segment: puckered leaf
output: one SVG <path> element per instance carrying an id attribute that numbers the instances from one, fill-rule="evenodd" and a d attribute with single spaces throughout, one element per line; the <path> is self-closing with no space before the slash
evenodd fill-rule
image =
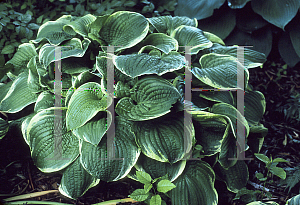
<path id="1" fill-rule="evenodd" d="M 101 90 L 101 86 L 97 83 L 93 82 L 89 82 L 80 86 L 74 93 L 71 97 L 68 105 L 68 109 L 66 119 L 67 129 L 72 130 L 80 127 L 84 125 L 88 121 L 94 117 L 99 111 L 104 111 L 110 105 L 112 101 L 111 97 L 106 97 Z"/>
<path id="2" fill-rule="evenodd" d="M 114 158 L 110 157 L 108 159 L 108 152 L 111 151 L 107 149 L 108 145 L 110 148 L 113 147 L 107 144 L 107 139 L 106 134 L 97 147 L 85 141 L 81 141 L 80 150 L 80 159 L 81 163 L 86 170 L 92 175 L 97 178 L 101 180 L 108 181 L 116 181 L 120 179 L 125 177 L 129 172 L 136 162 L 140 154 L 140 151 L 137 146 L 135 142 L 135 136 L 133 132 L 131 132 L 130 125 L 127 121 L 119 117 L 116 117 L 116 126 L 114 142 L 115 148 L 110 150 L 115 152 Z"/>
<path id="3" fill-rule="evenodd" d="M 177 205 L 205 204 L 216 205 L 218 204 L 218 196 L 216 191 L 214 187 L 215 175 L 213 170 L 208 163 L 201 161 L 188 161 L 185 169 L 183 173 L 173 182 L 176 187 L 170 191 L 170 195 L 173 205 Z"/>
<path id="4" fill-rule="evenodd" d="M 187 132 L 185 137 L 184 130 L 185 130 L 184 123 L 184 117 L 182 113 L 182 116 L 176 116 L 168 115 L 161 118 L 156 119 L 143 122 L 135 122 L 133 126 L 136 134 L 136 140 L 143 153 L 147 156 L 153 159 L 163 162 L 169 162 L 172 164 L 182 159 L 185 155 L 185 154 L 190 152 L 194 136 L 194 128 L 192 124 L 189 124 L 186 126 Z"/>
<path id="5" fill-rule="evenodd" d="M 83 167 L 80 162 L 79 156 L 76 160 L 63 171 L 63 174 L 59 188 L 60 193 L 70 198 L 75 199 L 85 194 L 88 189 L 97 185 L 100 181 L 101 180 L 97 179 L 88 173 Z"/>
<path id="6" fill-rule="evenodd" d="M 201 50 L 211 47 L 213 45 L 211 41 L 208 40 L 200 29 L 194 27 L 182 25 L 182 26 L 177 27 L 170 35 L 171 37 L 175 38 L 180 46 L 190 46 L 190 51 L 192 55 L 196 54 Z M 184 51 L 185 49 L 186 48 L 180 47 L 179 50 Z"/>
<path id="7" fill-rule="evenodd" d="M 31 155 L 34 162 L 37 167 L 43 172 L 55 172 L 63 169 L 70 165 L 79 155 L 79 142 L 76 136 L 66 130 L 65 121 L 66 108 L 53 107 L 48 109 L 41 111 L 34 116 L 31 120 L 27 128 L 27 137 L 31 151 Z M 61 124 L 56 124 L 60 122 L 54 122 L 58 117 L 62 117 Z M 55 112 L 60 112 L 62 116 L 60 116 Z M 62 127 L 53 127 L 58 125 Z"/>
<path id="8" fill-rule="evenodd" d="M 245 94 L 245 117 L 250 125 L 252 126 L 257 125 L 262 118 L 262 117 L 265 112 L 266 107 L 266 103 L 264 95 L 261 92 L 257 91 L 246 91 Z"/>
<path id="9" fill-rule="evenodd" d="M 77 33 L 84 37 L 88 37 L 88 33 L 90 32 L 90 28 L 87 25 L 91 23 L 96 20 L 96 17 L 90 14 L 88 14 L 84 16 L 76 19 L 76 20 L 71 22 L 63 27 L 63 30 L 67 33 L 71 35 L 76 35 L 76 33 Z"/>
<path id="10" fill-rule="evenodd" d="M 166 80 L 158 76 L 147 76 L 139 80 L 134 86 L 131 90 L 132 93 L 130 98 L 126 97 L 122 98 L 117 104 L 115 109 L 117 114 L 129 120 L 138 121 L 142 121 L 157 118 L 166 114 L 170 112 L 170 109 L 175 102 L 181 97 L 177 89 L 170 83 Z"/>
<path id="11" fill-rule="evenodd" d="M 148 74 L 156 74 L 160 76 L 168 72 L 172 72 L 172 71 L 181 69 L 184 65 L 186 61 L 184 57 L 180 54 L 176 52 L 171 52 L 168 54 L 163 54 L 161 57 L 157 56 L 153 56 L 145 53 L 115 56 L 113 57 L 113 61 L 118 70 L 128 76 L 132 78 L 143 75 Z"/>

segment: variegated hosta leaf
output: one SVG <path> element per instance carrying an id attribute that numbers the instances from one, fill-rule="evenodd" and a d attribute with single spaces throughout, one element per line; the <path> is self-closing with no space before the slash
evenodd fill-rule
<path id="1" fill-rule="evenodd" d="M 33 114 L 28 115 L 24 120 L 21 125 L 21 130 L 24 140 L 25 141 L 28 146 L 29 144 L 29 143 L 27 135 L 27 129 L 30 122 L 33 117 L 34 117 L 35 113 L 31 113 Z M 30 149 L 30 146 L 29 147 Z"/>
<path id="2" fill-rule="evenodd" d="M 234 105 L 234 98 L 231 92 L 229 91 L 211 91 L 209 92 L 199 92 L 199 96 L 208 100 L 210 100 L 216 102 L 221 102 L 226 103 L 232 105 Z"/>
<path id="3" fill-rule="evenodd" d="M 28 71 L 26 72 L 27 71 L 20 73 L 16 79 L 14 81 L 9 90 L 6 94 L 5 96 L 0 103 L 0 110 L 9 113 L 15 113 L 20 111 L 28 105 L 29 105 L 35 102 L 38 96 L 37 94 L 32 93 L 30 89 L 29 90 L 27 82 L 28 76 Z"/>
<path id="4" fill-rule="evenodd" d="M 248 87 L 247 86 L 249 78 L 249 73 L 248 69 L 243 67 L 240 63 L 236 61 L 236 58 L 228 55 L 223 55 L 212 53 L 206 54 L 201 57 L 199 61 L 201 65 L 201 68 L 194 67 L 191 71 L 197 78 L 206 84 L 215 88 L 237 88 L 237 81 L 240 79 L 245 79 L 245 83 L 244 87 Z"/>
<path id="5" fill-rule="evenodd" d="M 218 162 L 217 165 L 213 168 L 216 170 L 216 174 L 218 174 L 221 178 L 227 185 L 227 189 L 232 192 L 236 193 L 244 187 L 246 186 L 249 179 L 249 174 L 248 169 L 246 163 L 242 160 L 238 160 L 235 165 L 227 169 L 224 169 Z"/>
<path id="6" fill-rule="evenodd" d="M 97 179 L 88 173 L 83 167 L 80 162 L 80 158 L 79 157 L 63 171 L 63 174 L 59 188 L 60 193 L 70 198 L 75 199 L 83 195 L 91 188 L 97 185 L 100 181 L 101 180 Z"/>
<path id="7" fill-rule="evenodd" d="M 265 54 L 246 48 L 243 48 L 243 52 L 244 58 L 243 57 L 244 62 L 241 62 L 241 58 L 240 60 L 237 56 L 238 48 L 237 46 L 223 46 L 218 44 L 214 44 L 212 48 L 207 49 L 207 52 L 203 51 L 206 53 L 213 53 L 225 55 L 229 55 L 235 57 L 241 63 L 243 63 L 244 67 L 248 69 L 250 68 L 254 68 L 263 65 L 263 64 L 266 60 L 266 58 Z"/>
<path id="8" fill-rule="evenodd" d="M 74 57 L 69 57 L 61 61 L 61 71 L 62 73 L 71 74 L 79 74 L 86 71 L 90 71 L 91 70 L 90 65 L 91 64 L 90 59 L 86 56 L 84 56 L 80 58 Z M 49 65 L 51 66 L 55 66 L 55 63 L 53 63 Z"/>
<path id="9" fill-rule="evenodd" d="M 110 15 L 106 20 L 101 29 L 99 33 L 100 38 L 109 46 L 119 46 L 114 49 L 115 52 L 128 48 L 132 47 L 137 44 L 144 39 L 148 32 L 149 24 L 147 20 L 144 16 L 140 14 L 135 12 L 125 11 L 119 11 Z"/>
<path id="10" fill-rule="evenodd" d="M 210 41 L 213 43 L 217 43 L 221 45 L 225 46 L 225 44 L 223 40 L 221 38 L 214 34 L 206 31 L 203 31 L 204 36 Z"/>
<path id="11" fill-rule="evenodd" d="M 116 181 L 125 177 L 129 173 L 131 169 L 135 164 L 140 154 L 140 151 L 135 142 L 135 136 L 130 127 L 131 125 L 128 121 L 120 117 L 116 117 L 116 125 L 115 136 L 113 144 L 108 144 L 107 141 L 108 141 L 107 137 L 114 137 L 105 135 L 100 142 L 98 146 L 95 146 L 85 141 L 81 141 L 80 152 L 80 157 L 81 163 L 86 170 L 92 175 L 97 178 L 101 180 L 108 181 Z M 108 157 L 112 155 L 110 154 L 114 154 L 114 157 Z"/>
<path id="12" fill-rule="evenodd" d="M 84 37 L 88 37 L 88 33 L 90 32 L 90 28 L 87 25 L 91 23 L 96 20 L 96 17 L 94 15 L 88 14 L 82 17 L 77 18 L 76 20 L 69 23 L 63 27 L 63 30 L 67 33 L 71 35 L 76 35 L 76 33 L 77 33 Z"/>
<path id="13" fill-rule="evenodd" d="M 55 99 L 54 94 L 50 93 L 49 91 L 45 91 L 41 93 L 40 94 L 38 97 L 34 107 L 34 112 L 37 113 L 45 109 L 47 109 L 54 106 L 55 103 Z"/>
<path id="14" fill-rule="evenodd" d="M 178 27 L 169 35 L 174 38 L 175 38 L 180 46 L 186 46 L 190 47 L 190 52 L 186 52 L 192 55 L 198 54 L 197 53 L 201 50 L 202 50 L 206 48 L 210 48 L 213 44 L 212 42 L 208 40 L 200 29 L 191 26 L 187 26 L 183 25 Z M 180 51 L 184 51 L 186 49 L 182 47 L 179 48 Z"/>
<path id="15" fill-rule="evenodd" d="M 41 85 L 40 84 L 40 79 L 41 79 L 37 70 L 37 66 L 36 62 L 37 56 L 35 56 L 31 58 L 27 66 L 29 70 L 28 81 L 27 79 L 28 85 L 28 87 L 32 92 L 37 93 L 41 92 L 43 89 Z"/>
<path id="16" fill-rule="evenodd" d="M 137 82 L 131 90 L 131 91 L 135 92 L 131 96 L 131 98 L 127 97 L 122 98 L 117 104 L 115 110 L 117 114 L 129 120 L 138 121 L 142 121 L 157 118 L 166 114 L 169 113 L 172 106 L 181 96 L 177 89 L 170 83 L 166 80 L 158 76 L 146 76 Z"/>
<path id="17" fill-rule="evenodd" d="M 13 81 L 9 81 L 8 83 L 4 84 L 5 83 L 0 83 L 0 102 L 4 99 L 7 93 L 10 89 L 10 88 L 13 83 Z"/>
<path id="18" fill-rule="evenodd" d="M 202 145 L 204 153 L 204 155 L 209 156 L 213 155 L 221 151 L 221 145 L 225 137 L 228 135 L 229 127 L 226 117 L 208 112 L 200 111 L 192 111 L 190 112 L 194 121 L 197 143 L 198 144 Z"/>
<path id="19" fill-rule="evenodd" d="M 185 57 L 180 54 L 176 52 L 171 52 L 168 54 L 163 54 L 161 57 L 157 56 L 152 56 L 146 53 L 134 54 L 115 56 L 113 57 L 113 61 L 116 68 L 126 75 L 132 78 L 143 75 L 148 74 L 156 74 L 160 76 L 168 72 L 173 72 L 171 71 L 182 69 L 186 62 Z"/>
<path id="20" fill-rule="evenodd" d="M 133 127 L 136 134 L 136 141 L 139 146 L 144 154 L 148 157 L 156 160 L 162 162 L 168 162 L 172 164 L 184 158 L 185 155 L 190 152 L 195 134 L 194 128 L 191 122 L 190 124 L 184 125 L 184 116 L 167 115 L 161 118 L 156 119 L 142 122 L 135 122 Z M 187 129 L 186 133 L 183 132 Z"/>
<path id="21" fill-rule="evenodd" d="M 31 151 L 31 155 L 34 162 L 37 167 L 43 172 L 55 172 L 63 169 L 70 165 L 79 155 L 79 142 L 76 136 L 66 130 L 65 122 L 66 108 L 53 107 L 48 109 L 41 111 L 34 116 L 29 123 L 27 130 L 27 137 Z M 58 123 L 60 123 L 59 117 L 61 120 L 62 125 Z M 60 127 L 53 127 L 58 126 Z"/>
<path id="22" fill-rule="evenodd" d="M 27 65 L 27 64 L 32 57 L 38 55 L 37 53 L 34 45 L 30 43 L 24 43 L 19 46 L 17 51 L 14 55 L 12 59 L 9 60 L 6 64 L 10 63 L 14 65 L 15 71 L 11 73 L 15 74 L 13 75 L 18 75 L 26 69 Z"/>
<path id="23" fill-rule="evenodd" d="M 161 33 L 151 33 L 153 34 L 149 34 L 145 40 L 143 41 L 142 42 L 143 47 L 140 49 L 139 53 L 141 53 L 146 50 L 150 50 L 157 49 L 167 54 L 173 50 L 173 51 L 177 51 L 178 49 L 178 44 L 177 40 L 165 34 Z"/>
<path id="24" fill-rule="evenodd" d="M 174 17 L 170 16 L 162 16 L 158 17 L 154 17 L 146 19 L 154 26 L 154 28 L 160 33 L 164 33 L 170 35 L 173 30 L 182 25 L 197 27 L 198 24 L 197 19 L 191 19 L 187 17 L 179 16 Z"/>
<path id="25" fill-rule="evenodd" d="M 177 187 L 170 191 L 170 195 L 172 202 L 172 204 L 177 205 L 205 204 L 214 205 L 218 205 L 218 197 L 216 189 L 214 188 L 215 176 L 213 169 L 211 168 L 209 164 L 203 161 L 188 161 L 185 168 L 184 172 L 172 183 Z"/>
<path id="26" fill-rule="evenodd" d="M 93 118 L 85 124 L 82 126 L 71 131 L 77 136 L 77 137 L 90 143 L 96 146 L 97 146 L 102 138 L 105 134 L 107 130 L 110 126 L 112 121 L 112 117 L 111 113 L 109 111 L 105 112 L 100 112 Z"/>
<path id="27" fill-rule="evenodd" d="M 0 117 L 0 140 L 5 136 L 8 131 L 9 127 L 9 126 L 8 122 L 3 119 Z"/>
<path id="28" fill-rule="evenodd" d="M 85 38 L 81 43 L 81 40 L 77 38 L 73 38 L 65 43 L 63 47 L 61 47 L 61 58 L 59 59 L 55 59 L 54 57 L 56 54 L 56 47 L 55 47 L 50 44 L 44 44 L 41 48 L 39 52 L 39 59 L 40 61 L 44 66 L 46 69 L 50 63 L 56 61 L 70 57 L 83 57 L 91 41 L 90 40 Z"/>
<path id="29" fill-rule="evenodd" d="M 36 40 L 32 40 L 29 42 L 37 43 L 41 42 L 43 39 L 47 39 L 50 44 L 54 45 L 58 45 L 62 42 L 66 40 L 73 39 L 71 38 L 75 35 L 71 35 L 63 31 L 63 27 L 76 19 L 78 17 L 73 17 L 70 15 L 64 15 L 55 21 L 49 21 L 44 24 L 39 28 Z"/>
<path id="30" fill-rule="evenodd" d="M 226 169 L 235 165 L 237 161 L 237 141 L 233 134 L 229 133 L 224 139 L 222 142 L 221 148 L 221 152 L 219 154 L 219 163 Z"/>
<path id="31" fill-rule="evenodd" d="M 178 178 L 182 173 L 183 172 L 186 165 L 186 160 L 181 160 L 173 164 L 161 162 L 152 159 L 142 154 L 141 155 L 138 160 L 134 167 L 135 167 L 136 170 L 145 172 L 147 173 L 154 179 L 164 176 L 168 173 L 168 179 L 172 182 Z M 135 171 L 134 173 L 130 172 L 128 176 L 129 177 L 135 180 L 136 178 Z"/>
<path id="32" fill-rule="evenodd" d="M 257 91 L 246 91 L 245 94 L 245 117 L 250 125 L 253 126 L 257 125 L 262 118 L 266 108 L 266 103 L 264 95 L 261 92 Z"/>
<path id="33" fill-rule="evenodd" d="M 245 143 L 246 138 L 248 137 L 250 128 L 249 127 L 248 123 L 244 116 L 242 116 L 240 112 L 234 107 L 231 105 L 224 103 L 220 103 L 216 104 L 212 107 L 211 112 L 213 113 L 222 115 L 227 118 L 229 123 L 231 124 L 231 128 L 233 133 L 235 137 L 241 145 L 241 143 Z M 237 123 L 238 123 L 244 127 L 244 129 L 237 129 Z M 240 150 L 243 151 L 245 150 Z"/>
<path id="34" fill-rule="evenodd" d="M 82 85 L 77 89 L 75 91 L 70 100 L 68 104 L 68 109 L 66 119 L 67 130 L 72 130 L 78 128 L 82 126 L 96 115 L 100 111 L 105 111 L 108 106 L 112 103 L 112 98 L 105 96 L 101 90 L 101 86 L 97 83 L 93 82 L 89 82 Z"/>

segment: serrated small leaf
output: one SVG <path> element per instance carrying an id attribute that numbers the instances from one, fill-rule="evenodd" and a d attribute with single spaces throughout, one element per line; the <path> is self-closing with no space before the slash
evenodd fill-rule
<path id="1" fill-rule="evenodd" d="M 165 193 L 175 188 L 176 187 L 173 183 L 168 180 L 162 180 L 158 182 L 157 187 L 157 191 L 164 193 Z"/>
<path id="2" fill-rule="evenodd" d="M 278 167 L 271 167 L 270 169 L 270 173 L 271 172 L 277 176 L 284 180 L 286 177 L 286 173 L 282 168 Z"/>
<path id="3" fill-rule="evenodd" d="M 137 178 L 139 181 L 140 182 L 144 184 L 146 184 L 151 183 L 152 179 L 150 175 L 148 173 L 140 171 L 137 171 L 136 174 Z"/>
<path id="4" fill-rule="evenodd" d="M 270 159 L 266 156 L 264 154 L 254 153 L 254 154 L 258 159 L 267 164 L 268 163 L 270 163 Z"/>
<path id="5" fill-rule="evenodd" d="M 129 197 L 137 201 L 143 201 L 147 199 L 150 194 L 149 191 L 147 194 L 144 189 L 136 189 L 133 193 L 129 195 Z"/>
<path id="6" fill-rule="evenodd" d="M 154 195 L 156 196 L 152 196 L 150 200 L 150 205 L 161 205 L 161 199 L 160 195 Z"/>

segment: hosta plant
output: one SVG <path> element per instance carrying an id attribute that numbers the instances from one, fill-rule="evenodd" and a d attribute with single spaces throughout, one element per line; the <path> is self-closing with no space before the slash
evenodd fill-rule
<path id="1" fill-rule="evenodd" d="M 166 16 L 147 18 L 136 12 L 120 11 L 110 15 L 96 16 L 89 14 L 82 17 L 63 16 L 55 21 L 49 21 L 40 27 L 36 39 L 21 45 L 11 60 L 6 63 L 15 67 L 6 75 L 12 80 L 6 84 L 1 84 L 0 110 L 8 114 L 17 113 L 27 107 L 32 107 L 32 112 L 27 114 L 22 123 L 21 129 L 25 140 L 30 148 L 32 158 L 36 166 L 45 173 L 59 172 L 63 174 L 59 189 L 62 194 L 73 199 L 80 197 L 89 189 L 97 185 L 100 180 L 108 181 L 116 181 L 126 177 L 137 180 L 136 172 L 146 172 L 154 179 L 167 176 L 166 180 L 176 187 L 165 193 L 171 198 L 172 204 L 218 204 L 218 198 L 214 183 L 216 178 L 225 182 L 229 190 L 236 193 L 246 185 L 249 176 L 246 164 L 243 160 L 238 160 L 237 139 L 246 139 L 247 144 L 238 146 L 254 152 L 259 152 L 267 129 L 259 122 L 265 112 L 265 100 L 263 94 L 257 91 L 253 91 L 248 83 L 249 69 L 260 66 L 265 62 L 265 55 L 245 48 L 243 60 L 237 59 L 237 46 L 225 46 L 222 40 L 213 34 L 198 29 L 196 19 Z M 237 81 L 242 76 L 245 90 L 244 101 L 244 117 L 237 109 L 236 91 L 229 91 L 237 87 Z M 188 85 L 185 79 L 187 74 L 192 74 L 191 86 L 195 88 L 222 89 L 227 91 L 193 92 L 191 101 L 185 100 L 185 86 Z M 243 125 L 246 133 L 236 132 L 237 120 Z M 192 121 L 184 121 L 187 115 L 191 116 Z M 56 88 L 61 83 L 62 91 Z M 55 78 L 61 73 L 55 85 Z M 61 52 L 56 52 L 59 47 Z"/>

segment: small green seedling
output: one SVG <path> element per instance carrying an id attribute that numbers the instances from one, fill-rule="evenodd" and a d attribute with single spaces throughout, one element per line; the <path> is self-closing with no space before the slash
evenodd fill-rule
<path id="1" fill-rule="evenodd" d="M 281 158 L 277 158 L 273 160 L 272 161 L 272 155 L 270 160 L 267 156 L 266 156 L 263 154 L 255 153 L 254 155 L 260 160 L 266 164 L 266 168 L 269 169 L 265 177 L 262 173 L 256 173 L 256 177 L 261 181 L 264 181 L 264 188 L 270 172 L 275 175 L 279 177 L 284 180 L 286 177 L 286 173 L 282 168 L 278 167 L 276 167 L 279 162 L 289 162 L 286 160 Z M 271 193 L 267 192 L 266 193 L 266 194 L 270 200 L 271 196 L 272 197 Z M 263 195 L 263 192 L 262 193 Z"/>
<path id="2" fill-rule="evenodd" d="M 144 189 L 136 189 L 129 197 L 137 201 L 143 201 L 147 204 L 152 205 L 166 205 L 166 203 L 162 198 L 160 194 L 156 192 L 164 193 L 168 197 L 167 192 L 171 190 L 176 187 L 169 179 L 168 181 L 168 174 L 162 177 L 157 178 L 153 180 L 149 174 L 145 172 L 141 171 L 136 171 L 136 179 L 143 184 L 144 184 Z M 151 188 L 153 190 L 154 194 L 150 192 Z M 155 190 L 153 186 L 156 186 L 156 191 Z"/>

